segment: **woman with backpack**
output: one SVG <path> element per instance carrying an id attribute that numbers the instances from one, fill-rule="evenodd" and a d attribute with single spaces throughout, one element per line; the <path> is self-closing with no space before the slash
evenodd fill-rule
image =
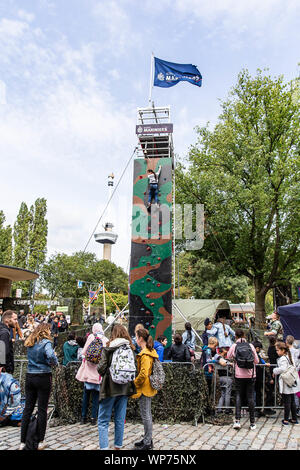
<path id="1" fill-rule="evenodd" d="M 276 351 L 278 355 L 277 364 L 279 366 L 273 369 L 273 376 L 278 375 L 279 377 L 279 391 L 282 395 L 283 402 L 284 406 L 284 418 L 282 421 L 282 425 L 287 425 L 290 423 L 294 424 L 298 424 L 297 415 L 297 410 L 295 402 L 295 398 L 294 394 L 300 391 L 300 386 L 298 374 L 294 364 L 292 356 L 289 347 L 283 342 L 276 342 Z M 290 371 L 293 373 L 295 377 L 291 377 L 291 382 L 289 382 L 289 378 L 285 376 Z M 292 418 L 288 419 L 291 413 Z"/>
<path id="2" fill-rule="evenodd" d="M 230 348 L 234 342 L 235 338 L 235 332 L 230 326 L 226 324 L 226 314 L 221 312 L 220 314 L 217 310 L 216 315 L 217 319 L 212 328 L 208 332 L 207 330 L 208 337 L 215 336 L 218 340 L 220 349 L 222 347 Z"/>
<path id="3" fill-rule="evenodd" d="M 259 359 L 253 345 L 247 342 L 244 336 L 244 331 L 241 329 L 237 329 L 235 333 L 236 343 L 231 346 L 227 354 L 227 360 L 234 360 L 234 374 L 236 394 L 236 411 L 235 422 L 233 426 L 234 429 L 240 429 L 241 427 L 240 421 L 241 417 L 241 401 L 243 396 L 246 396 L 249 410 L 250 420 L 250 430 L 256 430 L 255 419 L 255 413 L 254 392 L 256 373 L 255 365 L 259 363 Z"/>
<path id="4" fill-rule="evenodd" d="M 133 382 L 136 369 L 134 355 L 134 347 L 130 337 L 125 327 L 119 324 L 115 324 L 112 330 L 109 342 L 103 350 L 101 359 L 98 368 L 98 372 L 102 377 L 102 381 L 100 391 L 100 400 L 98 418 L 99 444 L 101 450 L 105 450 L 109 448 L 108 430 L 112 412 L 114 409 L 114 424 L 115 428 L 114 447 L 117 451 L 122 448 L 128 397 L 135 393 L 136 389 Z"/>
<path id="5" fill-rule="evenodd" d="M 185 325 L 185 331 L 182 336 L 182 341 L 189 349 L 190 354 L 192 359 L 193 360 L 195 356 L 196 338 L 194 331 L 192 331 L 192 327 L 190 322 L 186 322 Z"/>
<path id="6" fill-rule="evenodd" d="M 50 329 L 50 325 L 45 323 L 40 323 L 25 341 L 25 346 L 27 349 L 28 365 L 25 386 L 25 408 L 23 414 L 21 426 L 21 439 L 20 450 L 23 450 L 25 446 L 27 431 L 31 416 L 37 401 L 38 407 L 37 422 L 38 442 L 38 450 L 43 450 L 47 445 L 44 440 L 46 431 L 47 421 L 47 409 L 51 391 L 52 381 L 52 376 L 51 367 L 57 366 L 58 361 L 52 346 L 52 339 Z"/>
<path id="7" fill-rule="evenodd" d="M 81 356 L 82 358 L 82 363 L 76 375 L 76 379 L 81 382 L 84 382 L 83 396 L 82 401 L 81 420 L 80 424 L 85 425 L 87 422 L 88 409 L 91 397 L 92 397 L 91 424 L 96 426 L 99 403 L 99 394 L 101 378 L 97 369 L 100 359 L 102 350 L 107 344 L 108 340 L 104 335 L 103 329 L 101 323 L 95 323 L 92 328 L 92 332 L 88 337 L 82 350 Z M 95 356 L 99 354 L 98 358 Z"/>
<path id="8" fill-rule="evenodd" d="M 144 436 L 142 440 L 135 443 L 135 450 L 149 450 L 153 449 L 152 432 L 152 425 L 151 402 L 153 397 L 157 394 L 157 390 L 152 388 L 149 377 L 152 373 L 154 360 L 159 358 L 154 346 L 154 341 L 147 330 L 143 328 L 136 331 L 136 340 L 142 351 L 137 356 L 137 370 L 138 374 L 134 382 L 137 392 L 132 398 L 139 398 L 139 404 L 141 416 L 144 427 Z"/>

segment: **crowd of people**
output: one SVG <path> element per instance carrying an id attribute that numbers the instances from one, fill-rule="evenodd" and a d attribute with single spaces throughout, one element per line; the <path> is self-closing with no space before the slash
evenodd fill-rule
<path id="1" fill-rule="evenodd" d="M 195 362 L 196 333 L 188 321 L 185 325 L 185 332 L 174 334 L 172 347 L 167 348 L 167 338 L 163 335 L 154 340 L 143 324 L 137 324 L 132 338 L 123 324 L 113 324 L 109 339 L 105 334 L 101 322 L 92 324 L 92 331 L 84 337 L 76 337 L 74 332 L 69 331 L 67 339 L 63 345 L 63 366 L 75 361 L 81 363 L 75 378 L 83 384 L 83 390 L 81 414 L 81 424 L 98 425 L 100 449 L 109 449 L 108 430 L 112 412 L 114 412 L 114 449 L 122 449 L 128 398 L 137 399 L 145 433 L 135 445 L 136 450 L 153 450 L 151 402 L 164 382 L 157 364 L 167 361 L 180 362 Z M 274 393 L 277 376 L 284 409 L 283 425 L 298 424 L 300 387 L 299 374 L 300 364 L 299 351 L 293 337 L 287 336 L 283 343 L 282 330 L 278 315 L 274 312 L 269 331 L 265 333 L 269 338 L 268 354 L 263 356 L 262 342 L 256 340 L 249 344 L 244 335 L 244 330 L 239 328 L 234 331 L 228 323 L 225 315 L 220 314 L 214 324 L 208 317 L 204 322 L 204 330 L 202 337 L 200 365 L 203 369 L 209 392 L 212 393 L 214 373 L 218 375 L 221 394 L 216 408 L 216 412 L 232 413 L 232 390 L 235 389 L 235 415 L 233 427 L 240 430 L 243 408 L 248 408 L 251 431 L 256 428 L 255 417 L 274 414 Z M 55 340 L 61 328 L 68 330 L 67 324 L 62 323 L 65 318 L 50 314 L 46 316 L 27 316 L 21 328 L 21 333 L 32 324 L 29 334 L 23 337 L 27 353 L 28 364 L 25 387 L 25 405 L 21 422 L 21 440 L 20 449 L 26 448 L 26 438 L 31 417 L 36 403 L 38 407 L 37 420 L 37 449 L 46 449 L 45 437 L 47 421 L 47 410 L 52 384 L 52 368 L 58 365 Z M 13 332 L 21 322 L 16 313 L 10 310 L 3 313 L 0 324 L 0 339 L 5 345 L 5 363 L 0 365 L 0 398 L 2 385 L 14 373 Z M 8 408 L 0 407 L 0 423 Z"/>

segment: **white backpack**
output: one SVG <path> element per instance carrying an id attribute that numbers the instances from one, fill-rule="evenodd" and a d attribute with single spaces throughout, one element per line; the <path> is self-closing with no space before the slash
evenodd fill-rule
<path id="1" fill-rule="evenodd" d="M 295 387 L 297 384 L 298 377 L 298 373 L 296 368 L 292 362 L 292 365 L 288 359 L 289 366 L 288 364 L 288 368 L 285 371 L 280 374 L 280 376 L 284 383 L 289 387 Z"/>
<path id="2" fill-rule="evenodd" d="M 133 352 L 129 345 L 124 344 L 114 351 L 110 368 L 109 369 L 111 377 L 114 382 L 118 384 L 126 384 L 133 381 L 135 377 L 136 369 L 135 361 Z"/>

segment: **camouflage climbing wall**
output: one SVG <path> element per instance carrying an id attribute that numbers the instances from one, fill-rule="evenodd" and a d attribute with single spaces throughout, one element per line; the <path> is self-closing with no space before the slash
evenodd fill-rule
<path id="1" fill-rule="evenodd" d="M 133 335 L 136 323 L 142 323 L 149 330 L 154 339 L 163 334 L 168 338 L 168 346 L 171 345 L 172 321 L 172 160 L 168 158 L 150 158 L 148 159 L 136 159 L 134 163 L 132 233 L 130 279 L 130 307 L 129 326 L 130 334 Z M 161 165 L 162 166 L 159 182 L 159 208 L 152 204 L 151 212 L 147 211 L 146 207 L 148 200 L 148 186 L 147 169 L 153 169 L 156 173 Z"/>

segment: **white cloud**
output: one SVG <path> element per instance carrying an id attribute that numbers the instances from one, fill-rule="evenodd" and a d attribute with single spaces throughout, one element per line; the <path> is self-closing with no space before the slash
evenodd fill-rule
<path id="1" fill-rule="evenodd" d="M 16 38 L 22 36 L 24 33 L 28 28 L 28 23 L 17 20 L 11 20 L 6 18 L 2 18 L 0 22 L 0 36 L 4 40 L 10 40 L 11 37 Z"/>
<path id="2" fill-rule="evenodd" d="M 6 84 L 2 81 L 0 79 L 0 105 L 5 105 L 6 103 Z"/>
<path id="3" fill-rule="evenodd" d="M 98 0 L 95 4 L 92 12 L 104 32 L 105 38 L 105 49 L 109 51 L 111 56 L 120 56 L 127 52 L 133 46 L 137 48 L 141 47 L 142 41 L 142 35 L 138 32 L 138 28 L 132 20 L 133 16 L 130 16 L 128 12 L 129 7 L 132 7 L 132 2 L 124 1 L 118 1 L 112 0 L 108 1 L 104 0 Z"/>
<path id="4" fill-rule="evenodd" d="M 114 99 L 104 83 L 102 88 L 97 81 L 94 64 L 97 48 L 88 43 L 75 50 L 64 39 L 48 45 L 37 41 L 35 30 L 28 25 L 21 28 L 14 27 L 15 32 L 0 60 L 7 70 L 6 100 L 0 110 L 1 194 L 13 194 L 2 206 L 9 223 L 13 224 L 22 201 L 32 204 L 37 197 L 45 197 L 48 203 L 49 235 L 48 239 L 49 255 L 59 250 L 70 253 L 83 249 L 108 199 L 107 175 L 113 171 L 117 181 L 135 145 L 134 124 L 135 110 L 123 107 Z M 130 218 L 124 209 L 124 204 L 131 210 L 131 184 L 128 173 L 119 189 L 125 193 L 113 200 L 118 207 L 115 217 L 117 230 L 121 230 L 117 245 L 113 249 L 113 259 L 125 269 L 127 265 Z M 87 249 L 102 256 L 101 247 L 92 239 Z M 26 93 L 13 81 L 17 75 L 22 75 Z M 0 43 L 6 41 L 3 27 Z M 1 23 L 7 28 L 8 23 L 3 19 Z M 18 60 L 16 64 L 15 55 L 18 50 Z M 5 85 L 1 80 L 2 88 L 5 92 Z M 120 199 L 123 206 L 118 206 Z M 12 181 L 14 189 L 11 193 Z"/>
<path id="5" fill-rule="evenodd" d="M 18 17 L 25 20 L 26 22 L 30 23 L 35 20 L 35 15 L 24 10 L 20 9 L 17 13 Z"/>

